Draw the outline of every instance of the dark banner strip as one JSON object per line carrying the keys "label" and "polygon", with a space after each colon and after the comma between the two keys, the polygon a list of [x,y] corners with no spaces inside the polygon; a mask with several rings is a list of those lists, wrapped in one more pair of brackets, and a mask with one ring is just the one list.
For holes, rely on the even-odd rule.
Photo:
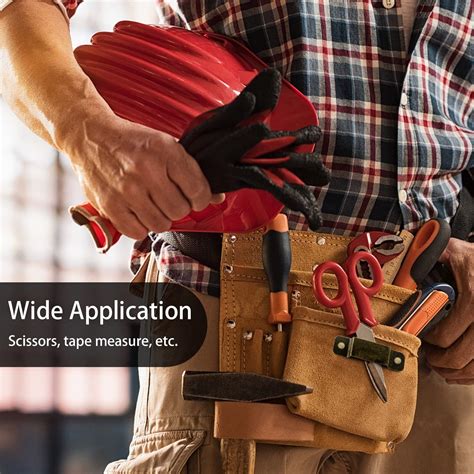
{"label": "dark banner strip", "polygon": [[[74,367],[167,366],[180,365],[193,356],[199,349],[204,341],[207,330],[207,321],[204,308],[195,294],[182,286],[171,283],[148,285],[132,288],[126,283],[0,283],[0,367],[42,367],[51,366]],[[149,295],[146,299],[137,294]]]}

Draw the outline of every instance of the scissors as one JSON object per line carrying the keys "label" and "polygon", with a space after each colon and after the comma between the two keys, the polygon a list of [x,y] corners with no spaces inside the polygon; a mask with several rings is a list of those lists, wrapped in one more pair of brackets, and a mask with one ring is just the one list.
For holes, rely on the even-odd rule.
{"label": "scissors", "polygon": [[[347,335],[351,337],[357,337],[368,341],[375,342],[372,328],[378,324],[373,314],[370,302],[370,297],[374,296],[382,287],[384,280],[381,266],[376,257],[368,252],[362,251],[353,254],[347,259],[344,265],[345,269],[333,261],[327,261],[317,266],[313,273],[313,290],[316,298],[321,305],[330,308],[340,307],[345,321]],[[364,362],[372,384],[378,396],[383,402],[387,402],[387,391],[382,366],[373,362]],[[338,292],[335,298],[330,299],[322,287],[323,273],[332,272],[336,277],[338,284]],[[360,282],[357,276],[357,265],[361,259],[370,265],[373,278],[372,285],[368,288]],[[358,314],[351,297],[351,288],[360,314]]]}

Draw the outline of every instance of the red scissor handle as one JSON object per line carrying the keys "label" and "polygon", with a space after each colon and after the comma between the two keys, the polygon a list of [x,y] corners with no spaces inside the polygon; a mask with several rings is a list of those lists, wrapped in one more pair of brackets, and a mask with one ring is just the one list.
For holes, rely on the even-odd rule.
{"label": "red scissor handle", "polygon": [[[361,321],[371,327],[377,325],[378,323],[373,314],[370,302],[370,297],[374,296],[380,289],[383,284],[383,275],[381,267],[376,258],[371,254],[361,251],[350,256],[345,263],[345,271],[338,263],[331,261],[325,262],[317,266],[313,273],[313,288],[316,299],[324,306],[331,308],[340,307],[344,317],[347,333],[349,335],[355,334]],[[367,287],[360,282],[357,276],[357,265],[358,261],[363,259],[370,264],[374,278],[371,286]],[[323,274],[327,272],[332,272],[336,277],[338,285],[338,292],[335,298],[329,298],[323,287]],[[352,288],[359,312],[359,316],[357,313],[351,298],[350,288]]]}

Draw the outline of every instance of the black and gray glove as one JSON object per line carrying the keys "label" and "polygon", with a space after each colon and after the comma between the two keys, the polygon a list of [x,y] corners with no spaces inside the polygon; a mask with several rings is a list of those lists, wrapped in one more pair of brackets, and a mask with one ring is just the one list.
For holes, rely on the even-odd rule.
{"label": "black and gray glove", "polygon": [[314,144],[320,139],[320,129],[314,125],[294,131],[272,131],[263,123],[265,118],[274,108],[278,102],[281,86],[281,77],[277,70],[268,69],[261,72],[239,95],[235,100],[224,106],[205,113],[195,119],[182,136],[180,142],[189,154],[196,159],[208,180],[214,193],[229,192],[244,188],[262,189],[269,192],[284,205],[290,209],[304,213],[312,230],[316,230],[321,224],[321,215],[314,195],[309,186],[325,186],[329,181],[329,172],[319,160],[317,153],[297,153],[295,147],[302,144]]}

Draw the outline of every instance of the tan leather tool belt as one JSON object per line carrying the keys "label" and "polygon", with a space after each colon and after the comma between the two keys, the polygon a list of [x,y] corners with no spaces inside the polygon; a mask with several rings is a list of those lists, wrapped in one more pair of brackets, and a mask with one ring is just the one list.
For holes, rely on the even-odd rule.
{"label": "tan leather tool belt", "polygon": [[[384,285],[371,302],[374,312],[380,323],[374,330],[377,341],[403,354],[405,361],[404,370],[397,372],[384,369],[389,399],[388,403],[382,403],[372,388],[362,361],[336,355],[333,350],[335,336],[345,336],[344,321],[339,309],[329,310],[318,305],[312,291],[312,272],[315,265],[331,259],[341,264],[347,257],[347,245],[352,238],[319,233],[294,231],[290,235],[292,250],[292,267],[289,280],[290,310],[293,320],[280,332],[267,322],[269,307],[269,290],[262,262],[262,232],[238,235],[224,234],[221,264],[221,289],[219,335],[220,371],[253,372],[276,376],[313,387],[313,393],[287,400],[287,405],[258,404],[258,410],[254,406],[247,412],[252,416],[243,416],[245,409],[241,404],[216,403],[215,436],[219,438],[252,439],[262,442],[368,452],[373,453],[390,451],[409,434],[414,417],[417,383],[417,353],[420,342],[416,337],[383,324],[391,318],[412,292],[392,285]],[[337,289],[336,280],[328,274],[323,284],[329,295]]]}

